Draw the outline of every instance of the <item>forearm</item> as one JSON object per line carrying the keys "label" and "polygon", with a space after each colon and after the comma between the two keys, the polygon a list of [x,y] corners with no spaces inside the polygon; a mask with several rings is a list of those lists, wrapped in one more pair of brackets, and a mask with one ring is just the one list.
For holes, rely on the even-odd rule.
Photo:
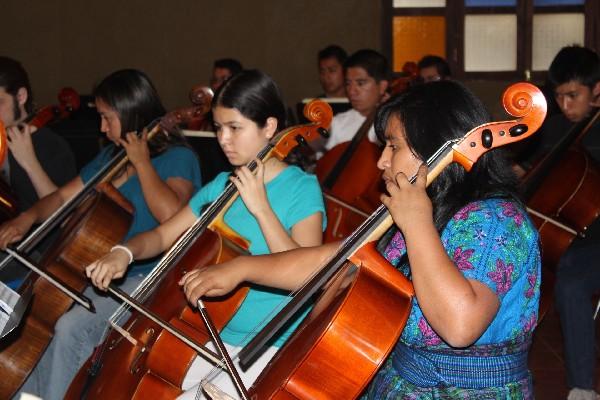
{"label": "forearm", "polygon": [[190,208],[186,206],[174,215],[171,219],[155,228],[137,235],[127,241],[124,245],[131,250],[134,259],[145,259],[153,257],[161,253],[172,246],[173,244],[182,233],[193,224],[196,219],[195,215]]}
{"label": "forearm", "polygon": [[153,230],[144,232],[133,237],[123,244],[132,252],[134,260],[144,260],[158,255],[164,251],[168,246],[163,242],[161,237],[156,230]]}
{"label": "forearm", "polygon": [[55,191],[37,201],[32,207],[22,213],[21,215],[31,220],[32,223],[35,224],[42,223],[50,216],[59,208],[61,207],[65,200],[59,191]]}
{"label": "forearm", "polygon": [[153,216],[160,222],[164,222],[173,216],[181,207],[187,199],[181,199],[175,191],[164,181],[160,177],[150,162],[136,166],[136,171],[138,175],[145,200]]}
{"label": "forearm", "polygon": [[270,207],[268,209],[255,216],[271,253],[276,253],[293,249],[300,247],[300,246],[285,229]]}
{"label": "forearm", "polygon": [[261,285],[278,288],[291,291],[296,289],[321,267],[330,256],[333,255],[339,246],[340,242],[336,242],[314,247],[300,247],[287,251],[260,256],[245,256],[239,261],[243,265],[244,273],[244,280],[250,282]]}

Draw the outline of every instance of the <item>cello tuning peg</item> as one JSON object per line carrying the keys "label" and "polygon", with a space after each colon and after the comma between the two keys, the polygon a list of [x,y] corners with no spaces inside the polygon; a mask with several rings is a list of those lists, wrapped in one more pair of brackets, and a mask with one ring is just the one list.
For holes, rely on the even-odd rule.
{"label": "cello tuning peg", "polygon": [[295,138],[295,139],[300,146],[306,146],[307,144],[307,142],[305,138],[301,135],[297,135]]}
{"label": "cello tuning peg", "polygon": [[481,139],[483,147],[487,149],[491,148],[493,144],[493,135],[490,129],[484,129],[481,134]]}
{"label": "cello tuning peg", "polygon": [[328,130],[324,128],[320,127],[317,130],[321,136],[325,138],[329,138],[330,135]]}
{"label": "cello tuning peg", "polygon": [[519,136],[527,132],[528,130],[528,126],[524,124],[519,124],[510,128],[509,131],[510,136],[515,137]]}

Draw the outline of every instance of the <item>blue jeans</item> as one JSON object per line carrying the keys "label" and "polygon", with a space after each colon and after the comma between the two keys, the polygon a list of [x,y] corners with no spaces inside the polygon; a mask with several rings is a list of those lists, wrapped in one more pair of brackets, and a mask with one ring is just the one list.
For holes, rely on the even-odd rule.
{"label": "blue jeans", "polygon": [[592,302],[592,295],[600,289],[600,240],[583,240],[574,243],[563,256],[558,264],[555,292],[556,305],[559,313],[564,340],[565,354],[565,364],[567,371],[567,383],[569,387],[576,387],[584,389],[594,389],[595,351],[595,322],[592,318],[596,307]]}
{"label": "blue jeans", "polygon": [[[120,304],[112,297],[88,287],[83,293],[93,302],[96,309],[95,314],[78,305],[73,306],[70,310],[59,319],[55,327],[55,334],[47,349],[38,363],[15,397],[19,398],[19,392],[30,393],[41,397],[45,400],[59,400],[63,398],[71,382],[81,367],[88,359],[99,342],[104,339],[103,334],[106,330],[108,325],[107,321]],[[143,279],[143,275],[131,271],[126,280],[119,287],[126,292],[131,293]]]}

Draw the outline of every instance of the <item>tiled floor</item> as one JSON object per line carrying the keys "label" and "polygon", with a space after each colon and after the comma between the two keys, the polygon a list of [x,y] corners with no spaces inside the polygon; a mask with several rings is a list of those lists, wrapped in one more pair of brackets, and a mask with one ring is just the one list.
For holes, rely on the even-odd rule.
{"label": "tiled floor", "polygon": [[[530,352],[529,367],[533,374],[535,394],[537,400],[565,400],[568,391],[565,378],[565,370],[563,364],[563,359],[562,336],[558,314],[552,306],[542,320],[536,331],[532,347]],[[600,349],[600,315],[597,320],[597,333],[596,338],[597,348]],[[596,375],[600,378],[600,356],[600,351],[597,350],[598,358]],[[600,379],[596,390],[600,392]]]}

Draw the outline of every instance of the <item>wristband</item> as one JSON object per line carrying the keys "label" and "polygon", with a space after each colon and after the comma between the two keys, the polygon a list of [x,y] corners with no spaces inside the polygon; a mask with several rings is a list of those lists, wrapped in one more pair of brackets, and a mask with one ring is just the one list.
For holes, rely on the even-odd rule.
{"label": "wristband", "polygon": [[129,260],[128,265],[132,263],[134,260],[133,254],[130,249],[125,246],[121,245],[115,245],[109,250],[112,252],[115,250],[121,250],[125,252],[129,256]]}

